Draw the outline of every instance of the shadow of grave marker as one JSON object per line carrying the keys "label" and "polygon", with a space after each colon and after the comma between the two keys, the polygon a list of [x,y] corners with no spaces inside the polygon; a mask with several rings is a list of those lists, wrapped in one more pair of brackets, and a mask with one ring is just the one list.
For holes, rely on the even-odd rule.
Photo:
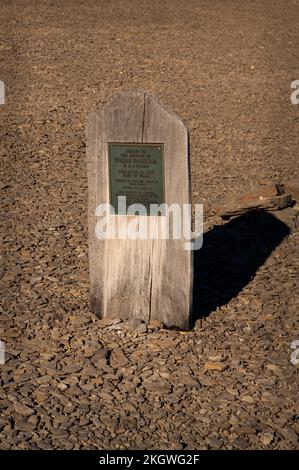
{"label": "shadow of grave marker", "polygon": [[226,304],[240,292],[250,281],[272,252],[290,232],[289,227],[269,212],[258,210],[243,215],[234,219],[223,226],[216,226],[204,235],[202,248],[194,253],[193,311],[192,318],[193,323],[198,319],[208,316],[216,308]]}

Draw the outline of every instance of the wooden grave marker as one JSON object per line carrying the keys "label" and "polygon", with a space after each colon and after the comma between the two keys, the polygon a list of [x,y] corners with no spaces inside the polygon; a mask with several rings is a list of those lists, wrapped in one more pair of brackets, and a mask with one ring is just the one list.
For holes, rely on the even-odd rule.
{"label": "wooden grave marker", "polygon": [[[143,91],[132,91],[119,94],[100,110],[90,114],[87,123],[87,161],[89,196],[89,252],[91,303],[93,311],[100,317],[113,317],[125,319],[136,317],[148,323],[152,319],[157,319],[169,327],[188,329],[191,304],[192,280],[192,251],[186,250],[184,245],[186,240],[172,238],[173,217],[170,213],[169,239],[130,239],[99,239],[96,233],[96,227],[99,219],[96,214],[97,207],[101,204],[111,204],[115,210],[115,214],[106,212],[106,229],[110,230],[113,225],[126,229],[130,223],[141,224],[146,220],[160,233],[164,215],[126,215],[127,206],[131,204],[142,204],[148,209],[150,204],[190,204],[190,184],[188,142],[188,132],[183,122],[175,115],[164,109],[155,98]],[[116,200],[118,195],[126,195],[128,205],[118,210]]]}

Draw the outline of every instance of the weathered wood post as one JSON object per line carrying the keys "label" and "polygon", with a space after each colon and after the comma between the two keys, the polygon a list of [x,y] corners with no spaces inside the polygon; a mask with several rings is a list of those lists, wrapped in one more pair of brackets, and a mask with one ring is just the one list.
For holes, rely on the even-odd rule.
{"label": "weathered wood post", "polygon": [[[101,317],[114,317],[126,319],[136,317],[148,322],[152,319],[158,319],[167,326],[188,329],[191,303],[192,279],[192,251],[186,250],[184,244],[186,240],[175,238],[172,233],[174,215],[170,212],[169,239],[154,238],[113,238],[99,239],[96,230],[100,211],[96,208],[101,204],[111,204],[116,211],[106,214],[106,228],[109,234],[115,224],[123,231],[133,222],[141,225],[146,219],[160,234],[165,216],[163,212],[156,215],[126,215],[126,209],[131,204],[142,204],[148,209],[151,204],[182,205],[190,203],[190,185],[188,151],[188,132],[182,121],[175,115],[167,111],[150,95],[142,91],[122,92],[102,109],[89,115],[87,125],[87,155],[89,198],[89,252],[91,295],[91,302],[94,312]],[[117,196],[127,196],[126,207],[117,207]]]}

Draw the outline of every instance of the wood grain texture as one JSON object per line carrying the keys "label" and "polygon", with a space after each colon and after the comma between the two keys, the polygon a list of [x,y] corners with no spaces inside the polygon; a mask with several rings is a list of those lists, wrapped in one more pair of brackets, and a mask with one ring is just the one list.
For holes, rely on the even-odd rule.
{"label": "wood grain texture", "polygon": [[[192,279],[192,252],[184,250],[185,240],[144,240],[140,239],[134,240],[98,240],[95,234],[95,227],[98,220],[95,214],[96,207],[101,203],[109,203],[108,152],[108,142],[152,143],[164,143],[165,202],[169,205],[175,203],[182,205],[190,203],[190,183],[188,153],[188,132],[182,121],[178,117],[164,109],[153,97],[142,91],[133,91],[120,94],[101,110],[90,115],[87,124],[87,163],[89,194],[89,250],[91,301],[94,312],[101,317],[115,317],[124,319],[137,317],[147,322],[151,319],[158,319],[169,327],[189,328],[189,318],[191,303]],[[135,216],[109,215],[109,224],[112,217],[118,224],[128,224]],[[151,222],[159,226],[162,218],[150,216]]]}

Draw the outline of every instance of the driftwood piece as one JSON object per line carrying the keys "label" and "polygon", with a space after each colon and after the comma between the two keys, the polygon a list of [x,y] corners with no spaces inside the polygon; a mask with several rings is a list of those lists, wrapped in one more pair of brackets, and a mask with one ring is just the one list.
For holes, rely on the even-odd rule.
{"label": "driftwood piece", "polygon": [[240,216],[244,214],[253,210],[263,209],[264,210],[273,211],[283,209],[291,205],[292,203],[292,197],[289,193],[270,197],[252,197],[245,200],[244,198],[242,199],[220,203],[215,209],[215,213],[223,219],[228,219],[234,217]]}

